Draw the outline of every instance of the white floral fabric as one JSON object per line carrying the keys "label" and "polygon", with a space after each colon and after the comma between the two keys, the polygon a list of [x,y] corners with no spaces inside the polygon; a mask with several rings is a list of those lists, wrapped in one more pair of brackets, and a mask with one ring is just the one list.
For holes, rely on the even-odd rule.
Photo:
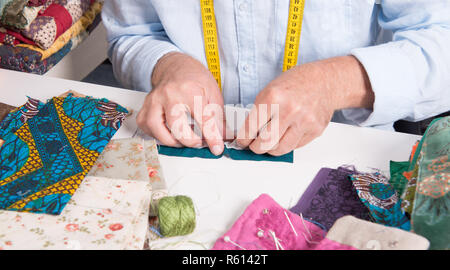
{"label": "white floral fabric", "polygon": [[57,216],[29,213],[6,211],[0,211],[0,249],[81,249],[85,250],[102,249],[142,249],[147,236],[149,208],[151,196],[151,186],[149,182],[88,176],[84,180],[61,214]]}

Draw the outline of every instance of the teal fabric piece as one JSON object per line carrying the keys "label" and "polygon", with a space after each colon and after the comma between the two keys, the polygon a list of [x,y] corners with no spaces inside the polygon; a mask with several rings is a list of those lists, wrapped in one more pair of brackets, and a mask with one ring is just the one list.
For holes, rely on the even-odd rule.
{"label": "teal fabric piece", "polygon": [[244,160],[261,161],[280,162],[293,163],[293,152],[280,156],[274,156],[267,154],[258,155],[249,150],[238,150],[229,148],[225,148],[222,155],[216,156],[210,152],[209,148],[203,148],[199,149],[195,148],[178,148],[159,145],[158,150],[159,154],[170,156],[189,157],[195,157],[211,159],[218,159],[222,157],[222,156],[226,156],[234,160]]}

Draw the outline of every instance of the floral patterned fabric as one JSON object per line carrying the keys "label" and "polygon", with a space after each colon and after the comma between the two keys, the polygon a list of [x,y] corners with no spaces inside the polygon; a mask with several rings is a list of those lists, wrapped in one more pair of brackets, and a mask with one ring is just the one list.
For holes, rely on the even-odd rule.
{"label": "floral patterned fabric", "polygon": [[0,249],[82,249],[86,250],[99,249],[143,249],[148,226],[148,215],[151,192],[151,187],[148,182],[96,177],[89,176],[85,178],[76,192],[60,215],[56,216],[15,212],[0,210]]}
{"label": "floral patterned fabric", "polygon": [[151,183],[153,192],[152,195],[151,216],[156,215],[157,202],[163,197],[167,195],[167,188],[163,176],[158,157],[157,145],[155,140],[144,140],[140,138],[131,138],[127,139],[112,140],[106,147],[89,173],[89,175],[102,177],[126,179],[149,182]]}
{"label": "floral patterned fabric", "polygon": [[450,117],[445,117],[433,121],[429,126],[416,153],[418,157],[418,165],[417,184],[412,214],[411,218],[412,222],[412,231],[423,236],[430,240],[430,249],[450,249],[450,191],[450,124]]}
{"label": "floral patterned fabric", "polygon": [[101,152],[120,126],[128,111],[119,105],[105,99],[77,98],[70,95],[64,98],[54,97],[45,104],[37,100],[31,99],[23,106],[11,112],[0,124],[0,138],[5,141],[0,149],[0,209],[59,215],[95,162]]}

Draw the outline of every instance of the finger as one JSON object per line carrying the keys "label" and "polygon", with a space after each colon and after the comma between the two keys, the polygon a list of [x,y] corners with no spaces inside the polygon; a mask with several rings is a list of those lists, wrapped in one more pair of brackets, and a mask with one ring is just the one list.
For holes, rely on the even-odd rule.
{"label": "finger", "polygon": [[137,122],[139,126],[145,133],[161,142],[163,144],[169,146],[176,147],[180,147],[181,145],[172,135],[165,124],[165,120],[163,108],[158,104],[151,105],[149,110],[143,109],[138,113]]}
{"label": "finger", "polygon": [[181,104],[176,104],[172,106],[167,106],[165,109],[165,116],[167,124],[174,138],[178,140],[182,144],[188,147],[200,147],[202,143],[201,138],[197,135],[193,131],[189,122],[187,113],[189,109],[185,105]]}
{"label": "finger", "polygon": [[251,110],[243,125],[238,132],[237,137],[237,142],[241,147],[245,148],[249,146],[257,137],[260,130],[267,125],[271,118],[270,111],[269,112],[267,104],[255,104]]}
{"label": "finger", "polygon": [[[215,155],[219,155],[224,151],[223,134],[227,128],[224,128],[225,122],[223,104],[222,98],[212,97],[207,98],[206,94],[204,89],[204,96],[194,96],[194,106],[193,111],[191,108],[191,114],[201,131],[203,138],[211,151]],[[219,89],[212,89],[212,91],[217,90],[217,92],[221,92]]]}
{"label": "finger", "polygon": [[311,142],[320,135],[314,132],[309,132],[305,134],[304,135],[297,144],[296,148],[299,148],[304,146]]}
{"label": "finger", "polygon": [[274,149],[279,142],[282,137],[287,130],[289,126],[288,125],[284,125],[280,127],[280,121],[278,116],[272,118],[268,125],[261,130],[257,138],[251,143],[249,147],[254,153],[261,154],[266,153]]}
{"label": "finger", "polygon": [[290,152],[294,149],[298,147],[297,146],[302,137],[301,133],[299,133],[296,129],[291,126],[287,130],[284,134],[279,143],[272,150],[268,151],[269,154],[275,156],[280,156],[286,154]]}

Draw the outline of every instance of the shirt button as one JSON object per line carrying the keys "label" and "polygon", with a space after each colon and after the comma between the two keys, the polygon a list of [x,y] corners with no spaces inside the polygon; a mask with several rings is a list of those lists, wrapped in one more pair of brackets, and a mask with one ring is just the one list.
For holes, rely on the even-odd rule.
{"label": "shirt button", "polygon": [[246,63],[244,66],[243,64],[243,70],[244,72],[248,72],[249,71],[249,67]]}

